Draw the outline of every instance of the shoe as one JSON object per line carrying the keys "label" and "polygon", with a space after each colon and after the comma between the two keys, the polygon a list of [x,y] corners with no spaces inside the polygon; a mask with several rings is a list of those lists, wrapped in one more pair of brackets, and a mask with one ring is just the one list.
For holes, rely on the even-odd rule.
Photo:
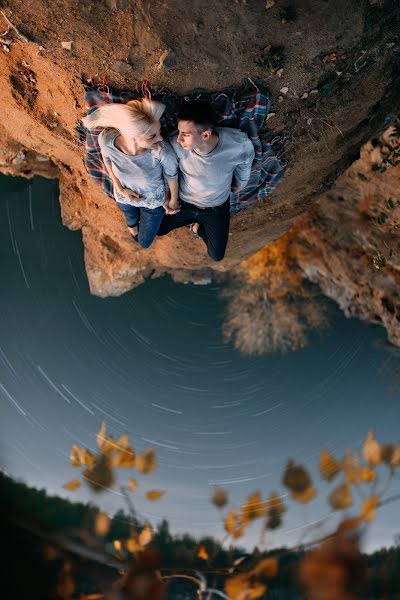
{"label": "shoe", "polygon": [[132,234],[131,232],[131,235],[132,239],[136,242],[138,242],[138,234]]}

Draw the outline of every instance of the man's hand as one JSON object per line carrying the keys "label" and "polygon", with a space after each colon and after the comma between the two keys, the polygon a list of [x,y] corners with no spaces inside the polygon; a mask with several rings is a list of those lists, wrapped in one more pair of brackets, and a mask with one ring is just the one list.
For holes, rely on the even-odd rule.
{"label": "man's hand", "polygon": [[167,198],[164,204],[163,205],[164,211],[165,209],[166,214],[175,214],[180,211],[180,208],[178,200],[172,200]]}
{"label": "man's hand", "polygon": [[138,202],[144,198],[141,196],[136,192],[132,190],[126,188],[118,187],[117,189],[118,193],[122,195],[127,199],[134,202]]}

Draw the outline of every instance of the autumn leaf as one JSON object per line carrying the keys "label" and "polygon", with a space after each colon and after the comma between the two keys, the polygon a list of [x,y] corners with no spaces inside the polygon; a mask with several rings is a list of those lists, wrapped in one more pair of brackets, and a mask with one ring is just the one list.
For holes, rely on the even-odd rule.
{"label": "autumn leaf", "polygon": [[103,444],[106,438],[106,424],[105,420],[103,420],[101,426],[101,427],[96,437],[96,441],[99,448],[101,450]]}
{"label": "autumn leaf", "polygon": [[267,519],[265,525],[265,529],[275,529],[281,525],[282,521],[282,516],[286,509],[280,497],[274,492],[272,492],[267,500]]}
{"label": "autumn leaf", "polygon": [[375,495],[367,499],[363,503],[361,513],[361,517],[366,521],[372,521],[375,519],[376,511],[380,501],[379,497]]}
{"label": "autumn leaf", "polygon": [[220,487],[216,485],[212,499],[212,502],[216,507],[221,508],[225,506],[227,504],[228,500],[228,493]]}
{"label": "autumn leaf", "polygon": [[117,442],[118,447],[121,449],[126,449],[129,447],[129,443],[128,434],[122,434]]}
{"label": "autumn leaf", "polygon": [[106,489],[112,486],[114,481],[112,470],[110,465],[110,461],[107,455],[101,454],[96,460],[93,466],[88,468],[83,472],[83,476],[86,480],[89,486],[96,492]]}
{"label": "autumn leaf", "polygon": [[138,484],[136,480],[137,479],[131,478],[128,481],[128,485],[131,490],[132,491],[136,491],[138,488]]}
{"label": "autumn leaf", "polygon": [[381,450],[379,445],[374,436],[373,430],[369,428],[363,447],[363,454],[364,458],[370,465],[375,466],[381,463]]}
{"label": "autumn leaf", "polygon": [[267,514],[267,509],[266,502],[261,499],[260,492],[255,492],[249,496],[244,504],[242,505],[240,515],[240,524],[245,526],[255,520],[255,519],[265,517]]}
{"label": "autumn leaf", "polygon": [[80,488],[81,484],[80,480],[76,479],[74,479],[64,484],[63,487],[64,488],[69,491],[74,491]]}
{"label": "autumn leaf", "polygon": [[337,528],[336,533],[340,533],[353,529],[357,528],[363,520],[362,517],[358,516],[359,517],[356,517],[344,519],[339,523]]}
{"label": "autumn leaf", "polygon": [[370,483],[374,481],[376,477],[376,473],[375,472],[372,468],[364,466],[365,467],[361,467],[357,473],[357,477],[360,482],[366,483]]}
{"label": "autumn leaf", "polygon": [[136,458],[135,466],[138,471],[143,474],[146,474],[157,471],[157,462],[155,454],[153,448],[149,448],[143,453],[138,455]]}
{"label": "autumn leaf", "polygon": [[125,546],[128,551],[128,552],[133,553],[140,552],[144,549],[140,543],[137,537],[132,537],[134,538],[130,538],[125,541]]}
{"label": "autumn leaf", "polygon": [[135,454],[132,448],[128,448],[119,450],[116,455],[112,457],[111,462],[113,467],[120,468],[131,468],[135,466]]}
{"label": "autumn leaf", "polygon": [[394,450],[391,460],[391,466],[394,467],[399,467],[400,465],[400,446],[398,445],[397,445]]}
{"label": "autumn leaf", "polygon": [[331,493],[328,498],[329,502],[333,509],[338,510],[347,508],[351,506],[353,502],[351,492],[349,485],[345,483],[334,489]]}
{"label": "autumn leaf", "polygon": [[340,464],[336,460],[327,450],[323,449],[320,456],[320,465],[319,465],[321,476],[325,481],[330,481],[340,472],[341,468]]}
{"label": "autumn leaf", "polygon": [[119,540],[114,540],[113,543],[115,549],[119,552],[121,552],[122,548],[122,542]]}
{"label": "autumn leaf", "polygon": [[71,466],[76,467],[88,466],[92,465],[95,461],[95,456],[88,450],[84,448],[81,448],[75,445],[74,444],[71,448],[70,458],[71,462]]}
{"label": "autumn leaf", "polygon": [[153,530],[152,530],[151,526],[147,525],[142,529],[142,530],[139,535],[139,543],[143,548],[150,543],[154,536]]}
{"label": "autumn leaf", "polygon": [[95,531],[96,535],[101,536],[105,536],[108,532],[110,528],[110,519],[108,515],[106,513],[102,512],[98,512],[95,518]]}
{"label": "autumn leaf", "polygon": [[307,503],[311,501],[316,495],[316,490],[314,486],[310,484],[310,486],[303,491],[304,492],[299,492],[291,491],[291,495],[294,500],[300,503]]}
{"label": "autumn leaf", "polygon": [[146,492],[146,498],[150,501],[155,501],[162,497],[165,493],[165,491],[161,490],[151,490]]}
{"label": "autumn leaf", "polygon": [[310,477],[306,469],[301,465],[296,465],[293,460],[289,460],[286,467],[283,477],[282,481],[283,485],[289,489],[293,493],[302,494],[312,486],[312,482]]}
{"label": "autumn leaf", "polygon": [[251,575],[262,577],[272,578],[277,576],[278,570],[278,562],[276,558],[272,557],[261,560],[251,571]]}
{"label": "autumn leaf", "polygon": [[225,591],[231,600],[252,600],[258,598],[264,594],[267,589],[266,585],[256,581],[255,582],[251,582],[248,574],[244,573],[240,573],[229,578],[225,581]]}
{"label": "autumn leaf", "polygon": [[232,537],[236,539],[242,536],[244,531],[239,521],[239,517],[235,509],[232,509],[224,519],[224,528]]}
{"label": "autumn leaf", "polygon": [[208,560],[209,556],[207,551],[205,547],[201,545],[200,545],[197,551],[197,556],[203,560]]}

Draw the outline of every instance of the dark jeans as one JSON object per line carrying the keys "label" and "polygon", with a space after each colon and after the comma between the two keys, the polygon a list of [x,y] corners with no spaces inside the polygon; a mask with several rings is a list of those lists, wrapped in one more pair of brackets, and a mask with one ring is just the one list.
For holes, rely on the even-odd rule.
{"label": "dark jeans", "polygon": [[200,223],[198,234],[203,240],[206,245],[209,257],[216,261],[221,261],[224,257],[228,239],[230,219],[230,203],[229,199],[221,205],[203,209],[188,203],[180,201],[180,211],[174,215],[165,215],[157,234],[159,236],[165,235],[177,228],[197,222]]}
{"label": "dark jeans", "polygon": [[133,227],[138,226],[138,243],[143,248],[148,248],[154,240],[165,213],[164,209],[162,206],[152,209],[119,203],[117,201],[117,205],[124,214],[128,227]]}

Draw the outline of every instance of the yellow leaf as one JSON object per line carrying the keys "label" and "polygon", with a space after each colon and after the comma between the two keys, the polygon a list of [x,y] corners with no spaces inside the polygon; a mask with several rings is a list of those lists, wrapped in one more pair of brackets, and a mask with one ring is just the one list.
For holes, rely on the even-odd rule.
{"label": "yellow leaf", "polygon": [[125,449],[129,447],[129,443],[128,434],[122,434],[117,442],[117,444],[120,448]]}
{"label": "yellow leaf", "polygon": [[351,492],[349,485],[345,483],[334,489],[331,493],[328,498],[330,505],[336,510],[345,509],[351,506],[353,502]]}
{"label": "yellow leaf", "polygon": [[106,432],[106,424],[105,420],[103,420],[101,426],[101,427],[96,437],[96,441],[99,448],[100,450],[105,440]]}
{"label": "yellow leaf", "polygon": [[271,492],[271,493],[267,501],[267,508],[268,510],[272,509],[278,513],[280,515],[282,515],[286,510],[286,508],[283,503],[280,496],[275,492]]}
{"label": "yellow leaf", "polygon": [[131,491],[136,491],[138,488],[138,484],[136,480],[137,479],[131,478],[128,481],[129,489],[130,487]]}
{"label": "yellow leaf", "polygon": [[81,484],[80,480],[76,479],[74,479],[64,484],[63,486],[66,490],[73,491],[78,490],[76,489],[80,488]]}
{"label": "yellow leaf", "polygon": [[261,560],[251,571],[251,575],[262,577],[272,578],[276,576],[278,572],[278,562],[276,558],[272,557]]}
{"label": "yellow leaf", "polygon": [[255,492],[248,497],[245,503],[241,506],[240,521],[240,525],[246,525],[250,523],[257,518],[261,518],[267,515],[267,503],[261,499],[260,492]]}
{"label": "yellow leaf", "polygon": [[147,525],[142,530],[139,535],[139,544],[143,547],[149,544],[153,538],[154,534],[152,529],[151,527]]}
{"label": "yellow leaf", "polygon": [[231,534],[234,539],[238,539],[243,536],[244,532],[244,528],[242,527],[238,527],[234,530],[233,530],[232,534]]}
{"label": "yellow leaf", "polygon": [[141,552],[144,548],[143,547],[140,543],[137,537],[133,537],[126,540],[125,545],[126,549],[131,553]]}
{"label": "yellow leaf", "polygon": [[369,521],[373,521],[375,518],[376,510],[378,506],[380,501],[379,497],[375,495],[365,500],[362,505],[361,516],[364,520]]}
{"label": "yellow leaf", "polygon": [[336,460],[326,449],[321,451],[320,460],[320,464],[319,466],[321,475],[324,480],[330,481],[340,472],[341,468],[340,464]]}
{"label": "yellow leaf", "polygon": [[99,536],[105,536],[108,532],[110,528],[110,520],[109,516],[105,513],[104,512],[100,512],[96,514],[95,523],[95,533]]}
{"label": "yellow leaf", "polygon": [[258,598],[264,594],[267,589],[266,585],[256,581],[252,582],[250,581],[249,574],[245,573],[241,573],[228,578],[225,582],[225,591],[231,600],[252,600]]}
{"label": "yellow leaf", "polygon": [[155,454],[153,448],[149,448],[143,453],[138,455],[136,459],[135,465],[137,470],[143,474],[151,473],[157,470],[157,463]]}
{"label": "yellow leaf", "polygon": [[361,467],[357,473],[357,476],[360,482],[369,483],[373,482],[375,480],[376,476],[374,469],[367,467],[363,466],[365,467]]}
{"label": "yellow leaf", "polygon": [[225,506],[227,504],[228,500],[228,493],[220,487],[216,485],[212,499],[212,502],[216,507],[221,508]]}
{"label": "yellow leaf", "polygon": [[237,524],[238,519],[236,511],[232,508],[231,510],[225,518],[224,522],[225,524],[225,529],[228,533],[232,533],[232,532],[235,528]]}
{"label": "yellow leaf", "polygon": [[374,436],[373,430],[369,429],[364,443],[363,450],[363,455],[365,460],[371,465],[375,466],[381,463],[381,450],[379,445]]}
{"label": "yellow leaf", "polygon": [[208,560],[209,556],[207,551],[205,547],[201,545],[200,545],[197,552],[197,556],[202,559],[204,560]]}
{"label": "yellow leaf", "polygon": [[131,468],[135,466],[135,456],[134,452],[132,448],[128,448],[119,450],[116,455],[112,457],[111,461],[113,467],[120,468]]}
{"label": "yellow leaf", "polygon": [[71,466],[75,467],[79,467],[91,465],[95,462],[95,456],[88,450],[84,448],[81,448],[75,445],[74,444],[71,448],[70,458],[71,462]]}
{"label": "yellow leaf", "polygon": [[355,529],[363,521],[362,517],[355,517],[353,518],[348,518],[341,521],[338,526],[336,531],[337,533],[341,533],[350,529]]}
{"label": "yellow leaf", "polygon": [[120,540],[115,540],[114,539],[113,544],[115,548],[118,552],[121,552],[122,548],[122,544]]}
{"label": "yellow leaf", "polygon": [[150,501],[155,501],[162,497],[165,493],[165,491],[161,490],[151,490],[147,492],[146,493],[146,498]]}
{"label": "yellow leaf", "polygon": [[399,467],[400,465],[400,445],[397,445],[394,450],[391,460],[391,466],[394,467]]}
{"label": "yellow leaf", "polygon": [[307,503],[311,501],[315,496],[316,494],[316,490],[314,486],[310,485],[309,487],[302,492],[296,492],[292,490],[291,493],[292,498],[296,501],[300,503]]}
{"label": "yellow leaf", "polygon": [[289,460],[286,467],[283,477],[282,481],[284,486],[288,488],[292,493],[299,494],[301,495],[312,487],[312,482],[307,470],[301,465],[296,465],[293,460]]}

